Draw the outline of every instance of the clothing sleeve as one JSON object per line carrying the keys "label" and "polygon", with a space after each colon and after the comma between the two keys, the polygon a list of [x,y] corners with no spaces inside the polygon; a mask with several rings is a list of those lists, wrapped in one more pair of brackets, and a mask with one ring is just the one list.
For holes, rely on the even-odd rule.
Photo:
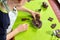
{"label": "clothing sleeve", "polygon": [[5,12],[0,11],[0,21],[2,25],[0,26],[4,29],[7,29],[10,24],[10,21],[8,13],[3,13]]}
{"label": "clothing sleeve", "polygon": [[8,14],[3,12],[0,10],[0,40],[6,40],[6,30],[8,27],[10,23],[10,20]]}

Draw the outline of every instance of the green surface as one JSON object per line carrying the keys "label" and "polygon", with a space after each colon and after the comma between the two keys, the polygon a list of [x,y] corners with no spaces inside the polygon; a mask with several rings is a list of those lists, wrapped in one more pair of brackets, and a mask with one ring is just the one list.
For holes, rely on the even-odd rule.
{"label": "green surface", "polygon": [[[21,18],[26,18],[24,17],[32,19],[29,17],[30,14],[26,12],[21,11],[17,11],[19,12],[18,15],[17,19],[14,25],[13,29],[18,28],[16,27],[20,24],[27,23],[29,24],[28,30],[24,32],[20,33],[15,36],[15,40],[57,40],[57,38],[53,36],[54,37],[51,37],[52,31],[56,29],[60,29],[60,23],[59,23],[55,14],[49,4],[47,0],[36,0],[32,1],[30,3],[26,3],[26,5],[25,6],[30,9],[35,11],[36,10],[40,8],[42,9],[40,13],[42,23],[42,27],[39,29],[33,28],[35,27],[31,24],[31,20],[27,21],[21,21]],[[41,7],[43,1],[46,1],[48,3],[49,7],[46,9]],[[49,26],[52,26],[50,25],[54,23],[58,24],[57,25],[55,29],[53,29]],[[51,17],[54,19],[52,22],[48,21],[48,18]]]}

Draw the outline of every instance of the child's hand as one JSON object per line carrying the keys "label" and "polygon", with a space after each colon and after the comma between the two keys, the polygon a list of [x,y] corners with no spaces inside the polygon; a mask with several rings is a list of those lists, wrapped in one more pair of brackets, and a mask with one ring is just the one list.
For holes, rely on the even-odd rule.
{"label": "child's hand", "polygon": [[40,16],[39,12],[31,12],[34,19],[36,19],[36,15],[38,15],[39,18]]}
{"label": "child's hand", "polygon": [[19,25],[17,28],[7,35],[6,40],[10,40],[12,38],[17,34],[20,32],[25,31],[28,29],[28,25],[26,24],[21,24],[23,25]]}
{"label": "child's hand", "polygon": [[28,24],[21,24],[23,25],[19,25],[17,29],[19,32],[26,31],[28,28]]}

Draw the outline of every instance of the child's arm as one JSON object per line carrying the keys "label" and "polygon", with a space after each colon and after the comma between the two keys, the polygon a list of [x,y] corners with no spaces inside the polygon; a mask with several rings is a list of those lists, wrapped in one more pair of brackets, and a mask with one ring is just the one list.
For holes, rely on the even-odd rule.
{"label": "child's arm", "polygon": [[21,10],[27,12],[32,13],[33,11],[23,6],[17,6],[17,10]]}
{"label": "child's arm", "polygon": [[38,14],[39,14],[39,13],[31,10],[23,6],[17,6],[17,10],[21,10],[27,12],[29,12],[35,19],[35,15]]}
{"label": "child's arm", "polygon": [[19,25],[17,28],[7,35],[7,36],[6,40],[10,40],[12,38],[17,34],[20,32],[27,30],[28,26],[27,24],[22,24],[24,25]]}

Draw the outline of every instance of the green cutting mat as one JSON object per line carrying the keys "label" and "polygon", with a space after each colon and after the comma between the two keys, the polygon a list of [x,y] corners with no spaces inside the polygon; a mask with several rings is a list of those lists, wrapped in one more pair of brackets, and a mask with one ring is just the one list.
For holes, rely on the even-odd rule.
{"label": "green cutting mat", "polygon": [[[32,19],[28,16],[30,15],[28,12],[18,11],[18,16],[16,21],[13,27],[13,29],[18,28],[16,27],[20,24],[24,24],[25,23],[29,24],[28,30],[24,32],[20,33],[15,36],[15,40],[57,40],[57,38],[53,36],[53,38],[51,35],[53,30],[58,29],[60,29],[60,23],[58,21],[56,16],[48,2],[48,0],[36,0],[32,1],[28,3],[27,2],[25,6],[30,9],[34,11],[40,8],[41,8],[41,10],[40,14],[42,23],[42,27],[39,29],[33,28],[35,27],[31,24],[31,20],[23,21],[21,21],[21,18],[26,18],[24,17]],[[43,1],[46,1],[48,3],[49,7],[46,9],[41,7]],[[55,29],[53,29],[50,27],[52,23],[53,24],[56,23],[57,25]],[[48,21],[48,18],[51,17],[54,19],[52,22]]]}

